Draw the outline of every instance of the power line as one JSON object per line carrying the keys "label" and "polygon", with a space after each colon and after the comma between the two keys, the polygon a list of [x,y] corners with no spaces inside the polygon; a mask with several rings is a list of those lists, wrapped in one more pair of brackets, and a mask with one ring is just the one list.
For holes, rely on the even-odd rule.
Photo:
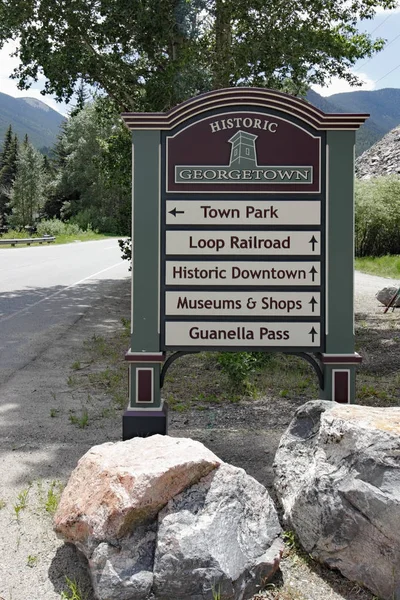
{"label": "power line", "polygon": [[[377,56],[379,55],[375,55],[363,63],[358,67],[355,69],[353,70],[356,71],[357,71],[367,64]],[[384,47],[382,51],[383,52],[394,42],[400,37],[400,34],[399,34],[385,46]]]}
{"label": "power line", "polygon": [[388,43],[383,49],[384,52],[394,41],[396,41],[400,36],[400,34],[398,34],[395,38]]}
{"label": "power line", "polygon": [[370,36],[371,35],[378,29],[391,17],[393,13],[391,13],[376,27],[370,32]]}
{"label": "power line", "polygon": [[377,80],[372,83],[376,83],[375,84],[379,82],[387,76],[399,68],[400,68],[400,64],[398,64],[398,65],[383,76]]}

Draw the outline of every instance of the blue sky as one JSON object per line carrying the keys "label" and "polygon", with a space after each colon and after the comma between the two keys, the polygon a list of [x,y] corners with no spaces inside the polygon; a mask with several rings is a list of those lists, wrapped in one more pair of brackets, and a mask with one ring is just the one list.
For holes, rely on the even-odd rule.
{"label": "blue sky", "polygon": [[[392,87],[400,88],[400,7],[391,11],[379,11],[373,20],[361,22],[359,27],[360,31],[372,32],[374,36],[383,38],[388,41],[383,51],[376,55],[371,59],[361,60],[355,66],[354,71],[364,82],[361,88],[352,88],[345,82],[335,79],[328,85],[323,88],[316,86],[315,90],[322,95],[327,96],[337,93],[360,89],[372,90]],[[19,62],[16,58],[10,56],[16,47],[16,42],[9,42],[0,51],[0,91],[15,97],[28,96],[38,98],[56,110],[64,114],[68,111],[68,106],[58,103],[50,96],[44,96],[39,93],[44,86],[44,79],[40,79],[28,90],[19,91],[16,82],[8,77]]]}
{"label": "blue sky", "polygon": [[384,38],[387,42],[385,47],[380,53],[376,54],[370,59],[359,60],[352,71],[361,78],[364,82],[363,86],[354,88],[350,87],[346,82],[335,79],[327,86],[323,88],[315,86],[314,90],[325,96],[360,89],[373,90],[385,88],[400,88],[400,7],[391,11],[380,11],[373,20],[360,22],[359,27],[359,31],[371,33],[375,37],[379,37]]}

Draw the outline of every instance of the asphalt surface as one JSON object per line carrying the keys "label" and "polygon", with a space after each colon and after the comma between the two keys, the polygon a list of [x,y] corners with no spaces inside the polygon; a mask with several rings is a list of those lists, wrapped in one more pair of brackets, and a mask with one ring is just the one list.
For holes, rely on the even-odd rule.
{"label": "asphalt surface", "polygon": [[121,254],[116,237],[100,241],[78,242],[70,244],[21,248],[0,248],[0,386],[58,339],[100,299],[102,294],[106,294],[113,282],[129,277],[127,262],[121,260]]}

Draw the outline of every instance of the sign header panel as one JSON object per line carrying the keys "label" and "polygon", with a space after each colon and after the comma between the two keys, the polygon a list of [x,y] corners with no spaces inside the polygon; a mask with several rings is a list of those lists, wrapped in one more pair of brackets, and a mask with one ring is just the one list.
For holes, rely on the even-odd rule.
{"label": "sign header panel", "polygon": [[304,127],[282,117],[243,110],[237,110],[232,112],[215,114],[189,124],[173,135],[168,135],[166,139],[166,158],[167,162],[166,183],[166,193],[211,193],[288,193],[315,194],[321,192],[321,139],[319,135],[314,135]]}

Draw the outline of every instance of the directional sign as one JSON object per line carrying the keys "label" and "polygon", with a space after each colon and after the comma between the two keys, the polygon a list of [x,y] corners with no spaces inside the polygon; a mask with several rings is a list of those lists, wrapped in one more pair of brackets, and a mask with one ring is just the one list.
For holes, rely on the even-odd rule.
{"label": "directional sign", "polygon": [[210,291],[206,292],[180,291],[167,291],[166,298],[165,314],[169,316],[264,316],[283,316],[288,317],[311,316],[320,316],[320,292],[305,292],[299,291],[295,292],[257,291]]}
{"label": "directional sign", "polygon": [[[162,237],[161,339],[164,348],[180,348],[209,347],[216,348],[279,347],[324,350],[325,288],[325,246],[326,202],[322,179],[326,171],[321,150],[322,137],[303,130],[295,150],[293,143],[299,136],[299,129],[276,118],[268,119],[236,111],[230,116],[214,116],[166,135],[161,199]],[[208,331],[221,330],[221,340],[202,332],[197,338],[189,320],[206,319]],[[224,318],[241,320],[236,324],[221,322]]]}
{"label": "directional sign", "polygon": [[181,322],[167,321],[166,325],[165,342],[167,348],[198,346],[235,347],[233,346],[256,347],[320,347],[320,324],[313,322],[263,322],[257,323],[245,321],[241,322],[222,322],[218,321],[208,322]]}
{"label": "directional sign", "polygon": [[[239,352],[258,351],[294,353],[309,361],[317,372],[320,389],[318,397],[339,402],[354,402],[355,366],[360,359],[354,352],[353,275],[354,207],[353,198],[355,130],[365,121],[367,115],[325,114],[299,98],[274,90],[241,87],[207,92],[160,113],[125,113],[122,118],[133,132],[133,221],[132,238],[133,282],[131,351],[126,355],[130,365],[130,403],[124,419],[132,436],[168,430],[160,388],[170,364],[182,354],[206,350]],[[169,350],[178,353],[165,360]]]}
{"label": "directional sign", "polygon": [[303,286],[319,286],[321,279],[321,266],[319,262],[307,261],[294,261],[290,262],[272,261],[184,261],[166,260],[166,285],[178,286],[230,286],[234,285],[247,286],[288,286],[292,287]]}
{"label": "directional sign", "polygon": [[223,225],[277,225],[321,225],[321,204],[320,200],[310,201],[257,201],[243,199],[242,201],[222,201],[216,200],[211,196],[209,200],[167,200],[166,205],[166,225],[202,225],[206,226]]}
{"label": "directional sign", "polygon": [[318,255],[321,249],[320,232],[304,231],[228,231],[174,231],[166,231],[166,255],[191,255],[195,254],[208,255],[261,255],[265,256],[274,255]]}

